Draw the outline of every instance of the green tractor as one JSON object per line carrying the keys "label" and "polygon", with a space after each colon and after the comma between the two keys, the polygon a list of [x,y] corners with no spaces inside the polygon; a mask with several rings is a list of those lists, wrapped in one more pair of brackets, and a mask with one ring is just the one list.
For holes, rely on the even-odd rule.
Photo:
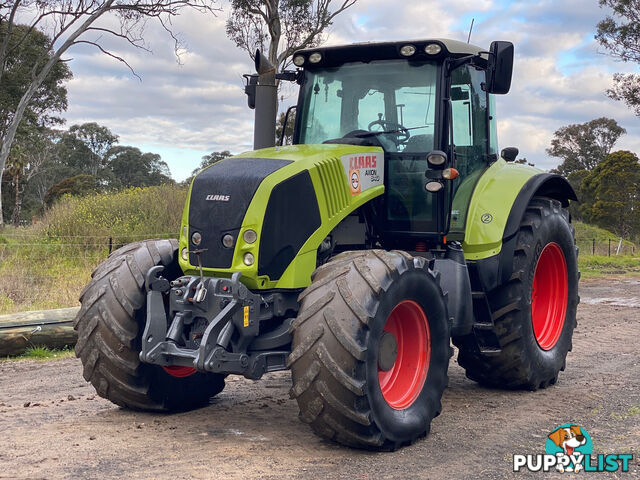
{"label": "green tractor", "polygon": [[[224,388],[226,375],[234,374],[257,380],[270,371],[292,370],[291,396],[299,403],[300,419],[321,436],[356,448],[395,449],[428,433],[432,419],[439,414],[453,343],[458,349],[458,361],[470,379],[492,387],[533,390],[555,384],[571,348],[578,301],[577,249],[567,207],[577,196],[564,178],[516,163],[517,149],[507,148],[498,153],[494,96],[510,91],[514,46],[508,42],[493,42],[489,51],[457,41],[435,39],[318,48],[296,52],[292,61],[298,69],[279,73],[258,53],[256,63],[259,75],[248,76],[249,105],[256,107],[256,145],[262,148],[226,159],[200,172],[192,181],[177,240],[150,240],[123,246],[98,267],[81,297],[82,307],[74,323],[79,335],[75,353],[82,359],[85,377],[100,395],[123,407],[152,411],[184,410],[204,405]],[[275,80],[297,82],[300,87],[292,146],[274,146]]]}

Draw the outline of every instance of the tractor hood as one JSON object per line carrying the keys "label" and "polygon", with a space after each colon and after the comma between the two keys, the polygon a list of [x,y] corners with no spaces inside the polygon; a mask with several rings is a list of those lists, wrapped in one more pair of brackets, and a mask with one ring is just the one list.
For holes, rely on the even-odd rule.
{"label": "tractor hood", "polygon": [[[320,243],[343,218],[367,201],[384,192],[384,156],[381,148],[340,145],[298,145],[258,150],[227,158],[201,171],[193,180],[183,216],[180,241],[182,270],[186,272],[197,272],[198,258],[208,275],[228,276],[237,271],[242,273],[244,282],[251,288],[304,288],[310,281],[309,274],[315,267],[315,254]],[[295,271],[297,262],[305,263],[304,270],[309,272],[301,279]]]}

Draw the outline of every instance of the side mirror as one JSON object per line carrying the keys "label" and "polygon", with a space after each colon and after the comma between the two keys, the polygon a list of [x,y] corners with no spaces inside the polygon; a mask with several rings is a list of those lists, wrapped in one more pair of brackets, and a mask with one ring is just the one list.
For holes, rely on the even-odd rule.
{"label": "side mirror", "polygon": [[487,81],[486,92],[493,94],[505,94],[509,92],[512,79],[514,52],[514,47],[511,42],[503,41],[495,41],[491,43],[487,69]]}
{"label": "side mirror", "polygon": [[501,152],[501,156],[505,161],[510,162],[514,162],[518,156],[519,152],[518,148],[514,147],[505,147]]}

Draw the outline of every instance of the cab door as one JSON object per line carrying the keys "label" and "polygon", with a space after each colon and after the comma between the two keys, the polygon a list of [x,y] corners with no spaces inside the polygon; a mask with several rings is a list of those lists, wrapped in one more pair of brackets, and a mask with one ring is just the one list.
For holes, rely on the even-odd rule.
{"label": "cab door", "polygon": [[485,71],[470,65],[465,65],[453,71],[451,77],[451,108],[453,120],[453,144],[450,151],[455,153],[455,166],[461,175],[454,182],[449,239],[463,241],[464,231],[469,204],[475,185],[488,166],[497,159],[496,131],[491,96],[484,91],[483,87],[486,81]]}

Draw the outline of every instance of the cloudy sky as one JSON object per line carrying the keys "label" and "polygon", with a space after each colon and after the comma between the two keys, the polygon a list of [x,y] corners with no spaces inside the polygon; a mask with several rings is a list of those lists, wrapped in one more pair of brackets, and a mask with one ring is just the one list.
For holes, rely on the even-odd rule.
{"label": "cloudy sky", "polygon": [[[543,0],[539,1],[475,0],[407,0],[402,2],[385,0],[358,0],[357,4],[337,18],[330,31],[328,44],[446,37],[466,41],[471,20],[476,19],[471,42],[487,48],[492,40],[510,40],[516,47],[513,87],[509,95],[498,97],[499,146],[518,146],[522,155],[546,170],[559,162],[545,154],[555,130],[564,125],[583,122],[603,116],[616,119],[628,132],[616,146],[640,153],[640,120],[622,104],[608,99],[604,92],[611,85],[613,72],[634,72],[635,66],[616,62],[604,54],[594,40],[596,25],[608,12],[598,7],[598,0]],[[225,36],[225,24],[229,10],[223,0],[223,9],[216,17],[186,11],[173,23],[184,44],[181,57],[182,65],[177,64],[171,40],[161,28],[149,22],[146,37],[153,53],[136,51],[121,43],[109,43],[113,51],[127,59],[143,80],[136,79],[124,66],[89,47],[78,47],[67,52],[74,78],[68,83],[69,108],[66,114],[67,125],[92,121],[108,127],[119,136],[121,143],[137,146],[142,150],[159,153],[168,164],[175,179],[182,180],[198,165],[202,156],[212,151],[227,150],[236,153],[252,149],[253,114],[246,106],[242,74],[252,72],[252,61]],[[295,103],[294,98],[288,98],[283,105]]]}

